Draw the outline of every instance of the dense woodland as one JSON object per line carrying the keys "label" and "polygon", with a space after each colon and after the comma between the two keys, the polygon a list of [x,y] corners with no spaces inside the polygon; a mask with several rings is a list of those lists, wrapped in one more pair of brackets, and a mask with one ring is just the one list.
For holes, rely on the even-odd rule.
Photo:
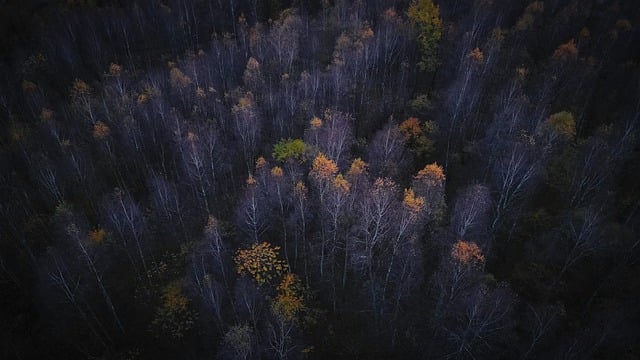
{"label": "dense woodland", "polygon": [[209,0],[75,1],[3,2],[0,11],[4,33],[0,55],[0,359],[131,359],[638,359],[640,355],[640,26],[640,9],[636,1],[592,0],[370,0]]}

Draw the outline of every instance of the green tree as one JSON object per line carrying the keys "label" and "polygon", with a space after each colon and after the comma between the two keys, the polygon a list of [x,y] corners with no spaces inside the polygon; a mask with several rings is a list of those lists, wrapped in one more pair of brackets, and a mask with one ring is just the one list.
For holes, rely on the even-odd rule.
{"label": "green tree", "polygon": [[272,155],[274,159],[281,162],[289,159],[293,159],[301,163],[305,161],[305,154],[307,147],[305,143],[300,139],[281,139],[278,143],[274,145]]}
{"label": "green tree", "polygon": [[418,64],[422,70],[429,72],[433,72],[438,64],[437,57],[438,44],[442,36],[442,22],[439,15],[439,7],[434,4],[433,0],[414,0],[411,4],[408,10],[408,17],[417,27],[419,32],[418,37],[421,53],[422,51],[421,59]]}

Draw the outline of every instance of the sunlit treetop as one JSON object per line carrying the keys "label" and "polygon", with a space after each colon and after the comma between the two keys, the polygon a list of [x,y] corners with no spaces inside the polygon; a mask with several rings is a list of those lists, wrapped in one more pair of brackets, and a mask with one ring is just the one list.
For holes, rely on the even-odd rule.
{"label": "sunlit treetop", "polygon": [[575,137],[576,131],[575,119],[572,113],[567,111],[562,111],[552,115],[543,122],[538,130],[539,134],[557,139],[560,138],[566,140],[571,140]]}
{"label": "sunlit treetop", "polygon": [[54,113],[52,110],[45,108],[43,108],[40,115],[40,119],[45,122],[48,121],[52,119],[54,115]]}
{"label": "sunlit treetop", "polygon": [[416,197],[413,188],[409,188],[404,190],[404,194],[403,205],[411,214],[416,215],[420,213],[424,209],[425,201],[424,197],[417,196]]}
{"label": "sunlit treetop", "polygon": [[282,162],[288,159],[292,159],[302,163],[302,162],[306,161],[305,155],[307,148],[306,144],[300,139],[281,139],[278,143],[274,145],[272,155],[275,160]]}
{"label": "sunlit treetop", "polygon": [[477,47],[469,53],[468,56],[471,59],[475,62],[479,64],[482,64],[484,60],[484,56],[483,52],[478,48],[480,47]]}
{"label": "sunlit treetop", "polygon": [[459,240],[452,246],[451,255],[452,259],[458,263],[462,265],[471,266],[481,266],[485,263],[485,258],[481,250],[476,243]]}
{"label": "sunlit treetop", "polygon": [[117,76],[121,74],[122,70],[122,67],[119,65],[115,63],[111,63],[109,66],[109,74],[113,76]]}
{"label": "sunlit treetop", "polygon": [[255,58],[251,57],[250,57],[246,65],[246,69],[252,71],[256,71],[260,69],[260,65],[258,61]]}
{"label": "sunlit treetop", "polygon": [[283,175],[283,171],[281,167],[277,166],[276,166],[271,169],[271,175],[275,178],[281,178]]}
{"label": "sunlit treetop", "polygon": [[261,156],[256,160],[256,164],[255,166],[256,170],[262,169],[266,164],[266,160],[265,159],[263,156]]}
{"label": "sunlit treetop", "polygon": [[351,186],[349,182],[344,178],[342,174],[338,174],[334,179],[333,181],[333,185],[335,189],[344,193],[348,193],[350,190]]}
{"label": "sunlit treetop", "polygon": [[75,79],[73,83],[72,82],[71,96],[74,97],[85,96],[90,94],[92,90],[89,85],[85,82],[79,79]]}
{"label": "sunlit treetop", "polygon": [[409,117],[408,119],[402,122],[399,126],[400,131],[403,133],[405,140],[409,140],[417,137],[422,134],[422,129],[420,125],[419,119],[415,117]]}
{"label": "sunlit treetop", "polygon": [[105,240],[107,236],[107,231],[103,228],[99,227],[89,232],[88,239],[90,243],[97,245],[102,244]]}
{"label": "sunlit treetop", "polygon": [[317,129],[321,127],[322,127],[323,123],[321,119],[318,117],[313,117],[309,122],[312,129]]}
{"label": "sunlit treetop", "polygon": [[246,180],[246,185],[249,186],[253,186],[257,184],[257,182],[255,178],[254,178],[252,174],[249,174],[249,175]]}
{"label": "sunlit treetop", "polygon": [[252,93],[251,92],[247,92],[243,95],[245,96],[240,97],[237,104],[232,107],[232,111],[234,114],[246,110],[250,109],[254,107],[254,98]]}
{"label": "sunlit treetop", "polygon": [[284,275],[277,289],[278,294],[273,303],[272,304],[272,309],[275,315],[286,321],[296,321],[300,312],[305,309],[303,290],[302,285],[299,279],[295,274],[288,273]]}
{"label": "sunlit treetop", "polygon": [[179,89],[183,89],[189,86],[192,82],[191,78],[184,74],[181,70],[176,67],[173,67],[170,71],[170,83],[172,87]]}
{"label": "sunlit treetop", "polygon": [[250,248],[238,250],[234,258],[237,273],[241,275],[245,274],[250,276],[258,285],[263,285],[268,282],[281,279],[288,270],[286,262],[278,257],[280,247],[274,246],[267,242],[254,243]]}
{"label": "sunlit treetop", "polygon": [[557,47],[552,56],[555,59],[565,60],[577,58],[578,54],[578,50],[574,39],[570,39],[567,43],[562,44]]}
{"label": "sunlit treetop", "polygon": [[110,129],[105,123],[101,121],[97,121],[94,125],[93,130],[93,137],[98,140],[103,140],[107,138],[110,134]]}
{"label": "sunlit treetop", "polygon": [[516,29],[521,30],[527,30],[532,26],[535,21],[535,15],[544,11],[544,1],[534,1],[526,7],[525,11],[516,24]]}
{"label": "sunlit treetop", "polygon": [[313,162],[311,171],[310,176],[318,180],[328,180],[334,177],[338,173],[338,169],[337,165],[334,161],[329,159],[321,152],[316,156]]}
{"label": "sunlit treetop", "polygon": [[429,164],[419,171],[417,175],[413,179],[424,184],[431,186],[440,186],[444,185],[445,177],[443,168],[436,163],[432,163],[434,164]]}
{"label": "sunlit treetop", "polygon": [[182,284],[178,281],[174,281],[165,287],[162,294],[162,302],[157,310],[156,315],[150,327],[158,334],[167,335],[175,339],[180,339],[188,335],[188,331],[192,328],[197,318],[198,314],[190,309],[189,304],[189,299],[185,294],[182,288]]}
{"label": "sunlit treetop", "polygon": [[367,172],[367,168],[368,166],[366,162],[364,162],[361,158],[358,158],[354,159],[347,174],[349,176],[357,176],[363,174]]}
{"label": "sunlit treetop", "polygon": [[302,181],[298,181],[295,186],[294,189],[294,194],[300,199],[306,199],[307,193],[308,192],[307,188],[303,182]]}
{"label": "sunlit treetop", "polygon": [[389,178],[377,178],[374,182],[373,192],[374,194],[382,192],[391,191],[395,191],[397,187],[396,183],[392,180]]}
{"label": "sunlit treetop", "polygon": [[192,144],[197,142],[199,138],[197,134],[191,131],[188,131],[187,134],[187,139],[189,143],[193,143]]}

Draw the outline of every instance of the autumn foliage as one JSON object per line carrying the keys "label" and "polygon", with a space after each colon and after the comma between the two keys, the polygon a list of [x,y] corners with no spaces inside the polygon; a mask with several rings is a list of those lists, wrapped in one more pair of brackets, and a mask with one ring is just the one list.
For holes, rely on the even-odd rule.
{"label": "autumn foliage", "polygon": [[311,177],[318,180],[327,180],[332,178],[338,173],[338,169],[337,165],[334,161],[329,159],[322,153],[318,153],[312,164],[312,168],[310,174]]}
{"label": "autumn foliage", "polygon": [[413,189],[409,188],[404,190],[404,198],[403,203],[404,207],[408,210],[413,214],[418,214],[423,210],[425,203],[424,197],[416,196]]}
{"label": "autumn foliage", "polygon": [[263,285],[281,278],[288,269],[286,262],[278,257],[280,246],[274,246],[266,242],[253,244],[249,249],[239,249],[234,258],[237,273],[242,275],[247,274],[259,285]]}
{"label": "autumn foliage", "polygon": [[458,263],[462,265],[471,266],[481,266],[485,263],[485,258],[480,249],[476,243],[459,240],[452,247],[451,253],[451,257]]}
{"label": "autumn foliage", "polygon": [[414,180],[426,185],[434,187],[439,187],[444,185],[445,180],[445,176],[443,168],[436,163],[432,163],[427,165],[417,173],[417,174],[414,178]]}
{"label": "autumn foliage", "polygon": [[285,274],[277,288],[277,295],[273,302],[272,307],[274,313],[283,319],[289,321],[295,321],[300,312],[305,309],[302,284],[297,276],[291,273]]}

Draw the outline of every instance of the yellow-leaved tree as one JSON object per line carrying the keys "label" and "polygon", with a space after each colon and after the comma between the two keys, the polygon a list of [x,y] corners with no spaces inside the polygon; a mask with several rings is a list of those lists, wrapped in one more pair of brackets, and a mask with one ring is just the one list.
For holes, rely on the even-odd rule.
{"label": "yellow-leaved tree", "polygon": [[291,322],[297,322],[299,318],[299,315],[305,308],[302,284],[297,276],[291,273],[286,273],[277,288],[277,295],[272,304],[272,311],[280,319]]}
{"label": "yellow-leaved tree", "polygon": [[279,281],[288,270],[288,266],[284,260],[280,259],[278,255],[280,248],[279,246],[274,246],[267,242],[254,243],[249,249],[239,249],[234,258],[236,266],[237,273],[242,275],[247,273],[258,285],[262,285],[275,281]]}

